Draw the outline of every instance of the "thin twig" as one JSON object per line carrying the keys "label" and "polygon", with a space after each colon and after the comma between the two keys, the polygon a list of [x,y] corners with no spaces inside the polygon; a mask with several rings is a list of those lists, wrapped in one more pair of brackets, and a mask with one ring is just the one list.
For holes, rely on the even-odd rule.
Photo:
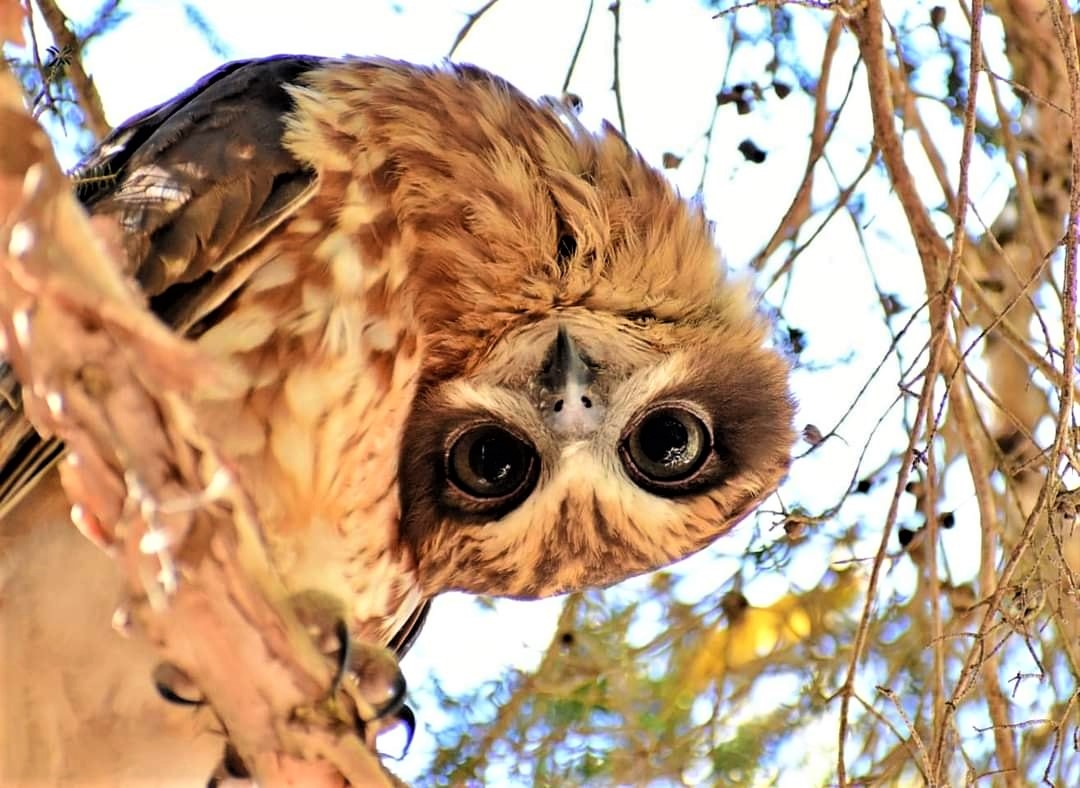
{"label": "thin twig", "polygon": [[488,0],[482,7],[475,12],[468,15],[464,24],[458,32],[452,45],[447,54],[447,59],[452,59],[459,46],[470,32],[475,24],[482,18],[484,14],[496,4],[499,0]]}
{"label": "thin twig", "polygon": [[592,19],[595,0],[589,0],[587,11],[574,52],[570,62],[562,85],[561,92],[564,95],[568,92],[570,83],[580,55]]}
{"label": "thin twig", "polygon": [[614,0],[609,7],[614,19],[613,50],[613,82],[612,87],[615,97],[620,131],[625,138],[626,135],[626,125],[623,105],[620,75],[620,44],[621,40],[620,25],[620,13],[621,9],[620,0]]}
{"label": "thin twig", "polygon": [[[1047,98],[1037,93],[1026,86],[1014,80],[999,74],[987,68],[985,72],[996,81],[1004,82],[1019,94],[1044,105],[1066,116],[1070,116],[1070,112]],[[1002,128],[1006,127],[1003,123]]]}
{"label": "thin twig", "polygon": [[1075,29],[1071,13],[1064,0],[1060,3],[1050,3],[1052,16],[1063,52],[1070,90],[1071,128],[1071,165],[1069,219],[1066,234],[1062,313],[1063,321],[1063,345],[1062,380],[1059,392],[1059,404],[1052,461],[1063,455],[1065,445],[1069,435],[1069,424],[1074,398],[1073,381],[1076,363],[1077,319],[1077,259],[1080,242],[1080,67]]}
{"label": "thin twig", "polygon": [[[998,585],[987,601],[987,609],[976,636],[982,640],[993,625],[1003,597],[1030,544],[1032,536],[1059,482],[1056,470],[1056,460],[1064,455],[1065,442],[1068,438],[1074,391],[1073,384],[1076,350],[1077,272],[1077,249],[1080,215],[1080,67],[1077,63],[1077,49],[1069,12],[1055,1],[1048,4],[1064,57],[1070,89],[1072,152],[1071,156],[1072,176],[1069,222],[1067,236],[1063,296],[1063,367],[1060,373],[1059,398],[1060,405],[1056,420],[1055,438],[1046,475],[1016,543],[999,575]],[[968,656],[960,672],[949,708],[955,709],[959,700],[970,689],[980,662],[974,649]]]}
{"label": "thin twig", "polygon": [[86,126],[93,134],[96,139],[102,139],[112,128],[106,120],[102,102],[92,78],[87,73],[82,62],[82,44],[70,28],[67,17],[53,0],[36,0],[39,9],[48,27],[56,45],[61,51],[66,52],[69,59],[66,66],[66,72],[75,93],[76,100],[83,112]]}
{"label": "thin twig", "polygon": [[[967,235],[965,226],[969,197],[969,173],[976,118],[976,102],[978,81],[981,68],[981,29],[983,10],[982,0],[973,0],[971,30],[969,74],[959,169],[959,179],[953,225],[953,242],[946,279],[942,292],[942,307],[938,315],[932,317],[932,348],[925,384],[932,387],[948,334],[945,305],[949,303],[955,290]],[[937,569],[938,519],[933,511],[936,503],[933,443],[937,421],[929,422],[927,440],[929,463],[927,478],[930,489],[926,497],[928,538],[931,546],[928,567],[933,636],[937,641],[941,635],[940,589]],[[944,707],[944,652],[941,647],[934,647],[934,721],[935,739],[931,749],[932,781],[944,781],[946,732],[949,728],[949,718]],[[929,293],[934,281],[928,278],[926,282]],[[1002,765],[1006,768],[1014,768],[1014,764]]]}
{"label": "thin twig", "polygon": [[[814,115],[810,138],[810,147],[802,180],[787,210],[769,240],[749,265],[756,270],[760,270],[773,252],[801,226],[809,216],[815,169],[836,126],[836,121],[846,102],[854,80],[855,68],[849,81],[848,92],[836,114],[832,115],[828,110],[827,91],[829,86],[833,63],[844,26],[843,21],[839,16],[835,16],[829,30],[824,49],[819,76],[814,97]],[[828,123],[831,116],[834,123]]]}
{"label": "thin twig", "polygon": [[[709,124],[702,138],[703,147],[702,168],[696,192],[699,196],[703,196],[707,176],[711,160],[712,142],[721,107],[718,99],[714,104]],[[729,25],[729,36],[725,64],[720,82],[721,90],[727,85],[728,77],[736,50],[736,43],[738,39],[738,31],[734,25]]]}
{"label": "thin twig", "polygon": [[851,23],[866,67],[875,139],[911,228],[922,266],[927,292],[930,297],[931,351],[908,444],[903,455],[893,496],[867,586],[867,596],[856,633],[845,682],[839,691],[841,703],[838,737],[837,775],[839,786],[847,786],[845,755],[850,700],[856,673],[866,647],[876,588],[898,511],[900,497],[904,491],[915,454],[921,426],[927,416],[947,330],[945,293],[939,269],[940,262],[949,256],[926,211],[904,158],[902,147],[895,129],[891,84],[883,37],[884,20],[880,0],[870,0],[861,14],[852,17]]}
{"label": "thin twig", "polygon": [[1072,708],[1075,704],[1077,699],[1078,693],[1074,691],[1070,696],[1057,722],[1053,723],[1055,730],[1054,740],[1048,762],[1043,773],[1043,782],[1051,786],[1054,784],[1050,779],[1050,773],[1054,763],[1057,753],[1063,749],[1063,741],[1068,719],[1071,713]]}
{"label": "thin twig", "polygon": [[[918,757],[919,767],[924,777],[928,782],[932,781],[932,769],[927,750],[919,734],[917,726],[913,724],[904,709],[903,705],[897,697],[895,692],[884,686],[877,686],[876,690],[890,700],[909,732],[911,743],[908,748]],[[907,744],[906,740],[902,737],[898,737],[903,743]]]}

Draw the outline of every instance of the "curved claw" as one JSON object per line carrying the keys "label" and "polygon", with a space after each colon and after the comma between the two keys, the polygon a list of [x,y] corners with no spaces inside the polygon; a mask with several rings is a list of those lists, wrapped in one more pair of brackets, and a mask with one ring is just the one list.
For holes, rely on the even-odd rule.
{"label": "curved claw", "polygon": [[234,784],[234,781],[250,779],[251,775],[239,754],[231,742],[226,742],[221,760],[207,783],[207,788],[216,788],[224,784]]}
{"label": "curved claw", "polygon": [[330,691],[331,695],[337,692],[345,675],[347,674],[352,655],[352,643],[346,622],[340,618],[335,622],[334,633],[340,647],[336,650],[337,660],[335,674],[331,684]]}
{"label": "curved claw", "polygon": [[[393,651],[361,640],[354,641],[350,633],[345,608],[340,599],[322,591],[312,589],[291,595],[290,602],[297,617],[322,653],[335,660],[335,672],[329,690],[331,698],[341,690],[353,699],[357,717],[362,724],[395,718],[404,705],[407,687]],[[411,632],[421,626],[427,609],[424,605],[414,616],[409,627]]]}
{"label": "curved claw", "polygon": [[346,623],[342,620],[335,622],[334,632],[340,647],[336,650],[337,660],[337,670],[330,690],[335,693],[347,677],[366,705],[370,706],[374,719],[385,719],[394,716],[403,707],[407,691],[406,681],[393,654],[384,648],[363,642],[354,642],[350,637]]}
{"label": "curved claw", "polygon": [[387,756],[399,761],[403,760],[408,753],[412,743],[416,729],[416,717],[411,707],[406,704],[401,706],[396,715],[396,720],[404,725],[406,729],[406,739],[400,755],[396,756]]}
{"label": "curved claw", "polygon": [[152,673],[152,680],[157,691],[162,698],[168,702],[179,705],[194,706],[201,706],[205,704],[205,698],[201,697],[194,699],[185,695],[201,695],[199,690],[187,675],[172,663],[162,662],[155,667]]}

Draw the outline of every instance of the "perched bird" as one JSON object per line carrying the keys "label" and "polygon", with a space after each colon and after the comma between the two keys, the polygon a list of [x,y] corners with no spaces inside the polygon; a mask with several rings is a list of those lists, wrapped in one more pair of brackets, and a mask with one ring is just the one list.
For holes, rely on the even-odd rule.
{"label": "perched bird", "polygon": [[[255,498],[275,565],[289,591],[337,600],[351,638],[406,649],[431,598],[447,590],[530,599],[611,583],[682,559],[726,533],[776,487],[789,464],[793,410],[785,361],[765,344],[768,330],[743,288],[727,280],[701,207],[685,200],[609,126],[593,134],[556,101],[533,101],[497,77],[472,66],[423,67],[385,59],[281,56],[227,64],[181,95],[120,125],[74,173],[79,195],[91,213],[115,218],[123,230],[127,270],[145,292],[150,308],[230,371],[221,386],[191,392],[191,407]],[[119,584],[110,562],[66,523],[67,507],[51,466],[63,448],[39,439],[25,422],[10,373],[0,386],[0,604],[1,782],[205,779],[221,747],[198,714],[166,705],[150,686],[155,656],[147,645],[114,637],[107,624]]]}

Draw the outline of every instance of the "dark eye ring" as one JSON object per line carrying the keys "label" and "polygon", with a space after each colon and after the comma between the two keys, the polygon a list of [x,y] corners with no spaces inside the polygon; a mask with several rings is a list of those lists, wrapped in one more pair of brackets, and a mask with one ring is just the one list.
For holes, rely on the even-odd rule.
{"label": "dark eye ring", "polygon": [[665,405],[647,412],[635,422],[625,435],[619,448],[624,466],[633,478],[642,486],[663,488],[673,483],[684,482],[702,467],[712,448],[711,434],[704,421],[687,408],[676,405]]}
{"label": "dark eye ring", "polygon": [[536,452],[532,445],[500,426],[491,423],[477,425],[466,429],[453,440],[446,454],[445,467],[448,480],[462,493],[472,499],[485,502],[503,501],[527,491],[536,481],[538,461]]}

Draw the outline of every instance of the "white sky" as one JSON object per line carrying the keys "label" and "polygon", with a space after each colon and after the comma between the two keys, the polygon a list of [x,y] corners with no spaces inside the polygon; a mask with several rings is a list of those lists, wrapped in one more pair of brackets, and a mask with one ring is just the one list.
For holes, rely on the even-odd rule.
{"label": "white sky", "polygon": [[[686,157],[672,178],[686,195],[695,192],[700,177],[702,141],[727,57],[726,28],[695,0],[623,0],[621,62],[628,137],[656,165],[666,150]],[[481,1],[408,2],[399,14],[390,2],[220,0],[196,4],[235,59],[287,52],[319,54],[381,54],[422,62],[441,61],[468,13]],[[806,330],[810,342],[802,363],[830,364],[851,353],[851,363],[813,372],[797,370],[793,381],[800,404],[799,425],[809,422],[827,430],[843,412],[888,347],[889,339],[872,298],[866,264],[850,220],[842,215],[832,222],[799,261],[784,312],[788,322]],[[721,246],[736,271],[760,249],[785,210],[806,163],[811,102],[797,90],[784,101],[769,100],[749,116],[736,116],[733,105],[722,108],[711,149],[712,163],[704,194]],[[222,62],[188,21],[178,0],[130,0],[131,17],[90,49],[86,59],[112,124],[173,95]],[[479,613],[472,599],[452,595],[438,602],[418,645],[403,664],[414,685],[434,671],[452,693],[497,676],[503,664],[533,665],[547,643],[560,605],[558,600],[533,603],[500,602],[496,616]],[[502,0],[476,26],[455,57],[494,70],[531,95],[558,94],[588,6],[587,0]],[[816,512],[833,504],[850,483],[862,442],[896,390],[897,366],[892,359],[842,431],[849,443],[835,441],[794,467],[784,499]],[[921,302],[917,262],[898,209],[884,184],[871,188],[864,230],[883,287],[912,308]],[[587,126],[616,115],[611,86],[612,17],[606,0],[599,0],[571,87],[584,101]],[[710,593],[731,573],[754,528],[745,525],[739,533],[688,562],[681,594],[691,600]],[[830,162],[845,185],[861,168],[867,152],[869,114],[862,103],[865,86],[858,78],[836,139],[850,139],[850,155]],[[962,559],[976,553],[977,528],[971,491],[960,481],[948,490],[957,507],[958,526],[943,536],[961,580],[975,570]],[[753,604],[767,604],[794,584],[806,588],[819,579],[828,561],[808,553],[781,577],[765,576],[743,589]],[[972,169],[972,195],[989,222],[1005,198],[1006,184],[995,181],[995,169],[977,149]],[[802,12],[797,32],[801,57],[816,72],[829,16]],[[422,771],[432,744],[422,722],[434,709],[420,707],[421,725],[412,752],[397,768],[407,780]],[[741,73],[757,76],[772,53],[767,45],[746,48],[733,64],[731,83]],[[863,470],[876,468],[898,442],[899,421],[891,419],[873,444]],[[855,56],[849,46],[837,58],[829,105],[835,107],[843,96]],[[880,499],[867,496],[852,498],[844,517],[880,517]],[[735,148],[746,137],[770,153],[765,165],[747,164]],[[86,19],[99,0],[65,0],[63,7],[76,19]],[[819,172],[815,200],[823,204],[837,192],[826,171]],[[947,161],[957,161],[958,135],[944,132],[939,141]],[[931,183],[923,158],[913,150],[911,162],[923,183]],[[887,582],[902,588],[912,579],[901,564]],[[902,8],[928,8],[931,3],[887,3],[896,21]],[[948,121],[929,105],[926,112],[947,132]],[[860,555],[872,555],[877,543],[867,543]],[[911,336],[905,346],[915,348],[924,338]],[[795,74],[779,75],[794,85]]]}

